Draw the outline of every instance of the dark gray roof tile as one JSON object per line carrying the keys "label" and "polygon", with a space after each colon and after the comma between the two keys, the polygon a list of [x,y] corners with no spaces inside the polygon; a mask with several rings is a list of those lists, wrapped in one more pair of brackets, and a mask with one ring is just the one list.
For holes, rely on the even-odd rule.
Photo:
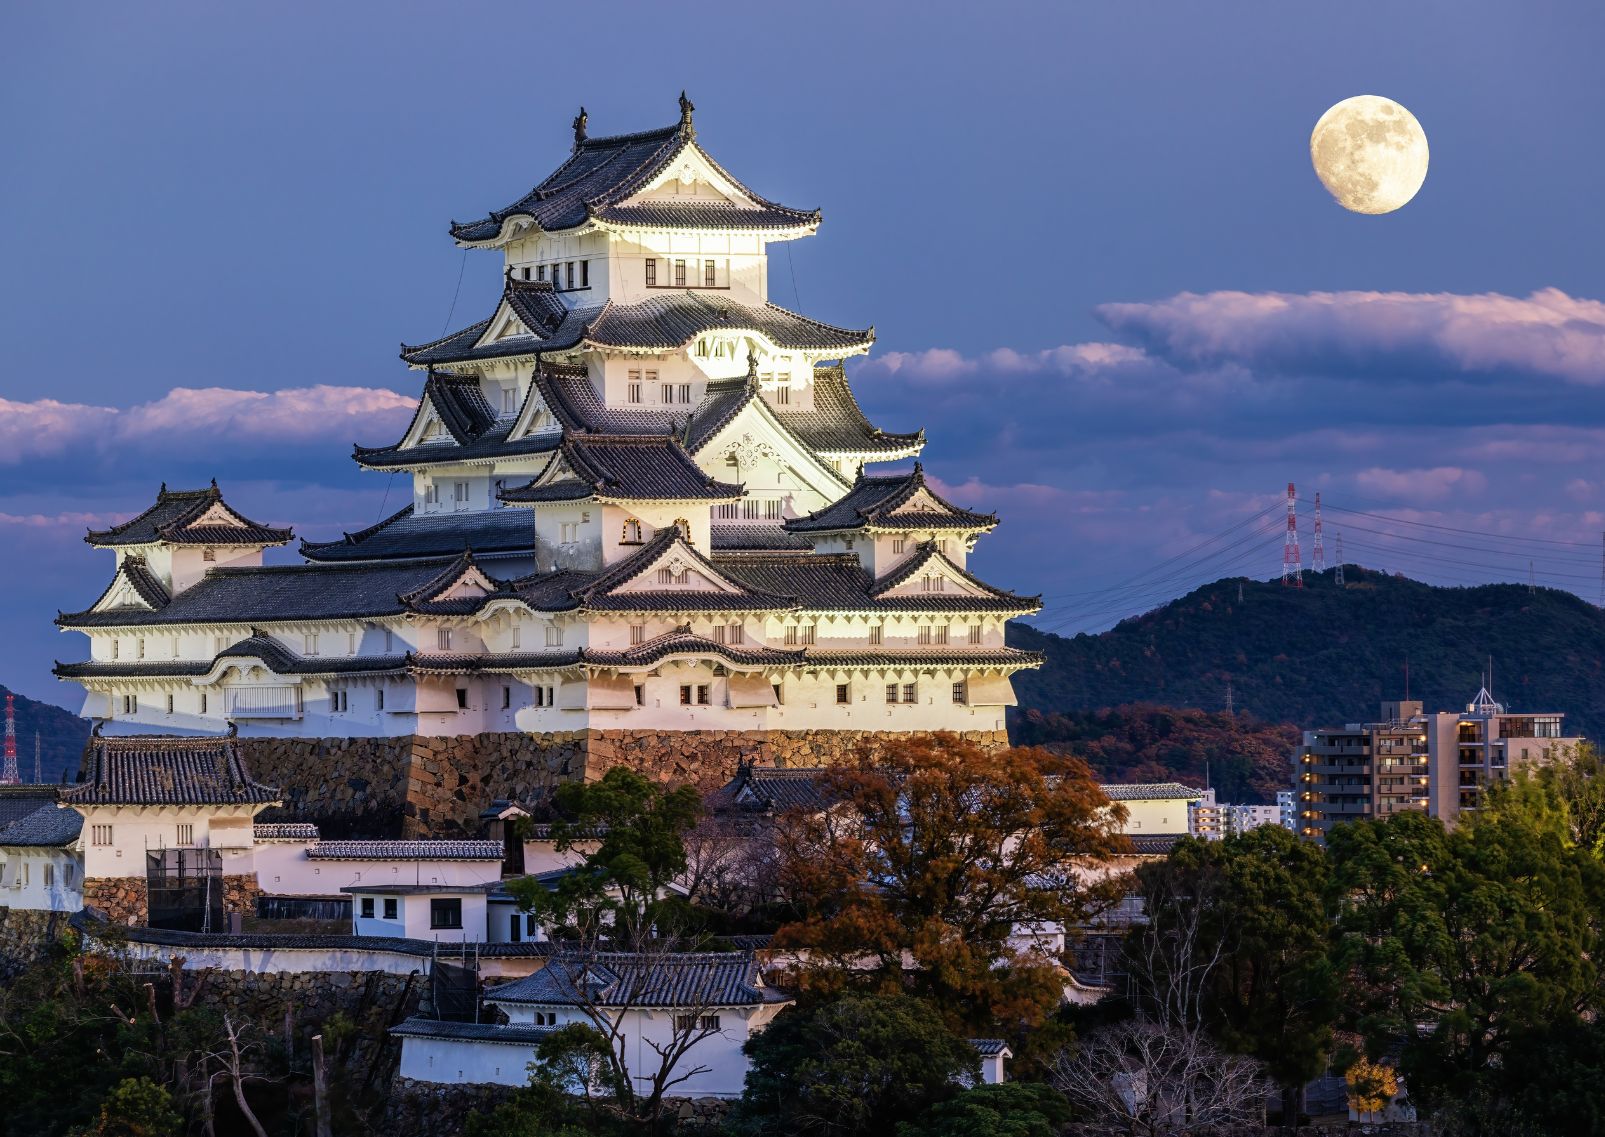
{"label": "dark gray roof tile", "polygon": [[709,953],[662,956],[627,953],[599,953],[589,956],[557,955],[533,975],[486,989],[484,998],[491,1002],[571,1007],[582,1001],[581,988],[588,992],[586,1000],[602,1006],[685,1008],[744,1006],[790,1002],[790,996],[764,984],[752,953]]}
{"label": "dark gray roof tile", "polygon": [[21,847],[58,847],[67,845],[78,839],[82,827],[83,817],[73,809],[61,807],[54,802],[49,802],[0,829],[0,846]]}
{"label": "dark gray roof tile", "polygon": [[71,805],[275,804],[279,799],[278,791],[251,781],[235,737],[187,737],[142,735],[119,737],[95,736],[91,741],[89,758],[80,783],[62,791],[62,799]]}
{"label": "dark gray roof tile", "polygon": [[[169,491],[163,483],[154,504],[128,521],[104,530],[88,532],[84,541],[96,546],[109,547],[156,543],[218,545],[278,545],[288,542],[294,534],[290,529],[265,526],[244,517],[226,504],[214,480],[209,488],[192,491]],[[215,506],[220,506],[227,520],[196,524]]]}
{"label": "dark gray roof tile", "polygon": [[[869,476],[860,472],[851,491],[842,498],[809,516],[786,521],[786,528],[793,532],[826,532],[867,528],[914,530],[989,530],[997,524],[996,515],[976,513],[953,505],[940,497],[928,485],[921,465],[917,463],[911,473]],[[933,506],[910,510],[903,508],[920,493],[926,496]]]}
{"label": "dark gray roof tile", "polygon": [[318,860],[386,861],[461,860],[501,862],[504,855],[502,842],[488,840],[337,840],[319,842],[307,851],[307,859]]}
{"label": "dark gray roof tile", "polygon": [[480,556],[518,553],[533,554],[534,536],[533,519],[526,510],[504,509],[457,514],[416,515],[411,504],[370,528],[347,534],[340,540],[317,543],[302,541],[300,555],[311,561],[328,562],[436,558],[470,548]]}
{"label": "dark gray roof tile", "polygon": [[674,439],[661,436],[612,435],[576,435],[567,437],[541,473],[527,485],[501,491],[500,500],[518,504],[587,499],[630,501],[731,501],[742,497],[742,486],[719,482],[704,473]]}

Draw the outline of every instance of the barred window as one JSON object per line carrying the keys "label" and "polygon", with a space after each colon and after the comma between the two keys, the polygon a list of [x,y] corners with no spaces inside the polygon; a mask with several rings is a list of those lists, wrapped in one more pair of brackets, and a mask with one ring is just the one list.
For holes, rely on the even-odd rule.
{"label": "barred window", "polygon": [[647,258],[645,262],[645,286],[654,288],[657,284],[657,258]]}
{"label": "barred window", "polygon": [[630,625],[630,643],[633,645],[638,645],[645,642],[645,625]]}
{"label": "barred window", "polygon": [[915,703],[917,694],[916,684],[912,683],[904,683],[902,690],[902,702],[909,704]]}
{"label": "barred window", "polygon": [[799,628],[795,625],[787,625],[784,630],[784,644],[788,646],[793,646],[798,644],[799,640]]}
{"label": "barred window", "polygon": [[683,288],[687,286],[687,268],[685,259],[676,259],[673,266],[674,278],[674,287],[679,288]]}
{"label": "barred window", "polygon": [[878,646],[883,644],[883,639],[884,627],[881,625],[874,625],[869,628],[869,644],[873,646]]}
{"label": "barred window", "polygon": [[982,644],[983,627],[979,624],[973,624],[969,626],[968,638],[970,644],[977,645]]}
{"label": "barred window", "polygon": [[932,641],[932,627],[923,625],[918,627],[917,642],[920,645],[929,645]]}
{"label": "barred window", "polygon": [[952,684],[951,692],[952,702],[955,704],[963,704],[967,702],[967,683],[963,681],[959,681]]}
{"label": "barred window", "polygon": [[92,845],[104,847],[112,845],[112,826],[108,824],[96,824],[91,827],[92,833]]}
{"label": "barred window", "polygon": [[805,625],[801,627],[802,637],[802,643],[805,645],[814,645],[816,642],[816,637],[817,625]]}
{"label": "barred window", "polygon": [[716,288],[716,261],[709,259],[704,261],[704,288]]}
{"label": "barred window", "polygon": [[933,628],[934,636],[934,642],[938,645],[947,645],[949,642],[949,635],[950,629],[948,625],[940,625]]}
{"label": "barred window", "polygon": [[446,628],[441,628],[437,630],[437,646],[439,651],[450,651],[452,647],[452,629]]}
{"label": "barred window", "polygon": [[850,690],[848,684],[837,684],[835,693],[836,695],[835,700],[837,704],[846,704],[850,702]]}

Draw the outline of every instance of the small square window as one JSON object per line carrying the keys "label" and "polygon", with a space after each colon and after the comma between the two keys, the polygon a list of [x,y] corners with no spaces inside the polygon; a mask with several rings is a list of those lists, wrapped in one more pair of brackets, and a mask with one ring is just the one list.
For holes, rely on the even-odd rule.
{"label": "small square window", "polygon": [[869,630],[869,644],[873,646],[878,646],[883,644],[883,639],[884,627],[881,625],[872,625]]}
{"label": "small square window", "polygon": [[638,645],[645,642],[645,625],[630,625],[630,643],[633,645]]}
{"label": "small square window", "polygon": [[432,898],[430,904],[430,929],[459,929],[463,928],[462,915],[462,899],[454,898]]}
{"label": "small square window", "polygon": [[361,902],[360,913],[362,918],[371,919],[375,917],[375,899],[372,897],[362,897]]}
{"label": "small square window", "polygon": [[456,688],[456,702],[459,709],[468,709],[468,692],[466,688]]}
{"label": "small square window", "polygon": [[897,683],[888,683],[885,689],[887,704],[896,704],[898,700],[899,689]]}
{"label": "small square window", "polygon": [[905,683],[902,689],[902,701],[906,704],[911,704],[916,702],[916,684],[912,683]]}
{"label": "small square window", "polygon": [[696,700],[698,705],[711,705],[711,690],[709,685],[705,684],[697,685],[696,692]]}
{"label": "small square window", "polygon": [[385,898],[383,902],[383,918],[387,920],[394,920],[398,919],[398,909],[399,901],[395,898]]}
{"label": "small square window", "polygon": [[846,704],[850,702],[850,690],[848,684],[837,684],[835,690],[835,702],[838,704]]}
{"label": "small square window", "polygon": [[962,681],[952,683],[952,702],[955,704],[963,704],[967,702],[967,684]]}

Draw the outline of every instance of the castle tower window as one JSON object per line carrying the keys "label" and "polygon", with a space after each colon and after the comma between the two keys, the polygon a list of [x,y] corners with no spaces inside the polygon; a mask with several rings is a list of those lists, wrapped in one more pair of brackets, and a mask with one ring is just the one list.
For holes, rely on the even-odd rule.
{"label": "castle tower window", "polygon": [[802,626],[801,631],[803,645],[814,645],[816,642],[816,637],[817,625],[810,624]]}
{"label": "castle tower window", "polygon": [[546,281],[546,270],[544,265],[536,265],[536,279],[539,281]]}
{"label": "castle tower window", "polygon": [[645,687],[641,684],[634,685],[634,701],[637,706],[645,706]]}
{"label": "castle tower window", "polygon": [[203,562],[215,562],[216,558],[215,550],[211,547],[207,547],[202,550],[202,558]]}
{"label": "castle tower window", "polygon": [[709,685],[705,684],[698,684],[696,690],[696,700],[698,705],[706,706],[711,704],[711,689]]}
{"label": "castle tower window", "polygon": [[968,635],[969,644],[978,645],[982,643],[983,627],[979,624],[973,624],[969,626]]}
{"label": "castle tower window", "polygon": [[170,693],[166,695],[166,713],[171,716],[174,712],[174,695]]}
{"label": "castle tower window", "polygon": [[642,527],[640,521],[635,518],[629,518],[624,521],[622,529],[621,543],[626,544],[637,545],[642,543]]}
{"label": "castle tower window", "polygon": [[902,701],[906,704],[911,704],[916,702],[917,689],[915,683],[904,683],[902,690]]}
{"label": "castle tower window", "polygon": [[382,712],[385,708],[385,692],[381,687],[375,691],[375,710]]}
{"label": "castle tower window", "polygon": [[717,287],[716,280],[716,265],[714,260],[709,259],[704,261],[704,287],[711,289]]}
{"label": "castle tower window", "polygon": [[885,691],[887,704],[896,704],[898,700],[899,689],[897,683],[890,683],[886,685]]}
{"label": "castle tower window", "polygon": [[683,404],[689,404],[691,401],[691,385],[688,383],[679,384],[679,401]]}
{"label": "castle tower window", "polygon": [[589,260],[579,262],[580,272],[580,287],[585,288],[589,288]]}
{"label": "castle tower window", "polygon": [[727,625],[714,625],[712,630],[714,642],[720,644],[727,644]]}
{"label": "castle tower window", "polygon": [[906,539],[902,537],[896,537],[892,543],[892,554],[897,555],[901,554],[905,551],[906,543]]}
{"label": "castle tower window", "polygon": [[110,659],[115,660],[120,659],[120,640],[114,637],[110,641]]}
{"label": "castle tower window", "polygon": [[778,499],[769,499],[764,502],[764,516],[766,520],[778,520],[782,519],[782,502]]}
{"label": "castle tower window", "polygon": [[951,696],[953,704],[963,704],[967,702],[967,683],[963,681],[953,682],[951,689]]}
{"label": "castle tower window", "polygon": [[92,826],[92,845],[102,847],[112,846],[112,826],[108,824],[97,824]]}
{"label": "castle tower window", "polygon": [[874,625],[869,628],[869,644],[873,646],[879,646],[883,644],[884,625]]}
{"label": "castle tower window", "polygon": [[458,687],[455,692],[456,696],[456,705],[459,710],[464,710],[468,709],[468,692],[466,688]]}
{"label": "castle tower window", "polygon": [[730,624],[728,630],[728,643],[738,645],[744,643],[744,630],[742,624]]}
{"label": "castle tower window", "polygon": [[789,383],[777,385],[774,390],[775,402],[778,405],[789,405],[791,402],[791,388]]}
{"label": "castle tower window", "polygon": [[203,692],[199,694],[199,713],[204,716],[208,713],[208,698],[207,693]]}
{"label": "castle tower window", "polygon": [[140,659],[144,659],[146,655],[146,643],[145,639],[141,637],[136,639],[136,656]]}
{"label": "castle tower window", "polygon": [[647,258],[645,261],[645,283],[646,287],[657,287],[657,258]]}
{"label": "castle tower window", "polygon": [[630,381],[627,386],[627,401],[632,404],[640,404],[643,400],[642,384],[637,381]]}
{"label": "castle tower window", "polygon": [[510,686],[502,686],[502,709],[510,709],[511,705],[511,699],[512,691]]}
{"label": "castle tower window", "polygon": [[638,645],[645,642],[645,625],[630,625],[630,643],[633,645]]}
{"label": "castle tower window", "polygon": [[686,261],[682,259],[676,259],[673,266],[674,276],[674,287],[679,288],[683,288],[687,286],[687,276]]}
{"label": "castle tower window", "polygon": [[934,636],[934,642],[938,645],[947,645],[949,642],[949,635],[950,629],[948,625],[940,625],[933,628]]}
{"label": "castle tower window", "polygon": [[562,628],[557,626],[547,626],[545,638],[547,647],[557,647],[563,645],[564,633]]}
{"label": "castle tower window", "polygon": [[526,281],[531,280],[532,270],[530,266],[524,266],[522,269],[522,279]]}
{"label": "castle tower window", "polygon": [[926,646],[930,645],[932,641],[932,627],[923,625],[918,627],[917,640],[917,644]]}
{"label": "castle tower window", "polygon": [[798,645],[799,639],[799,630],[797,625],[787,625],[784,630],[784,636],[783,641],[785,645],[790,646]]}
{"label": "castle tower window", "polygon": [[315,656],[319,654],[319,636],[317,632],[304,634],[303,654],[310,656]]}
{"label": "castle tower window", "polygon": [[453,631],[449,628],[441,628],[437,630],[437,648],[441,651],[450,651],[452,648],[452,641]]}
{"label": "castle tower window", "polygon": [[567,262],[565,268],[565,284],[566,288],[571,290],[575,288],[575,262]]}
{"label": "castle tower window", "polygon": [[850,703],[850,690],[848,684],[837,684],[835,688],[835,702],[839,705],[844,705]]}

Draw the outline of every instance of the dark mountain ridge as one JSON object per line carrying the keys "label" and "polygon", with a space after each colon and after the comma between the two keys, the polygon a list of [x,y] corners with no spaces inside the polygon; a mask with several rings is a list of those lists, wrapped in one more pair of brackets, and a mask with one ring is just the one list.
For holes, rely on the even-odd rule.
{"label": "dark mountain ridge", "polygon": [[1570,592],[1508,584],[1443,587],[1345,565],[1346,585],[1336,586],[1333,571],[1305,574],[1303,589],[1236,577],[1217,581],[1096,635],[1057,636],[1020,623],[1010,624],[1009,643],[1047,653],[1045,668],[1015,676],[1021,714],[1086,711],[1139,703],[1222,711],[1230,688],[1234,708],[1264,721],[1310,728],[1366,719],[1377,714],[1379,701],[1405,697],[1408,664],[1408,693],[1432,710],[1456,709],[1474,697],[1493,659],[1493,694],[1512,710],[1565,712],[1568,730],[1598,739],[1605,731],[1605,613]]}
{"label": "dark mountain ridge", "polygon": [[[41,781],[48,783],[59,783],[65,773],[70,781],[77,773],[82,753],[91,729],[88,721],[61,707],[15,694],[15,710],[19,775],[24,783],[34,782],[35,735],[38,735],[41,772]],[[4,696],[11,691],[0,685],[0,715],[4,715]]]}

